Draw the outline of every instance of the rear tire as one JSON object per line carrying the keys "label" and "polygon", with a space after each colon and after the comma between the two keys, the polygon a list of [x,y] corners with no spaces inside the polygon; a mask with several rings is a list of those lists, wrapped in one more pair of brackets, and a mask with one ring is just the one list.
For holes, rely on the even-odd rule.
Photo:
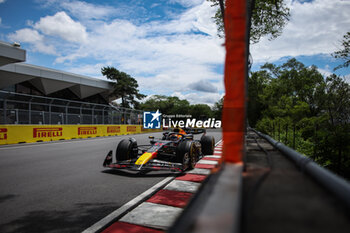
{"label": "rear tire", "polygon": [[192,159],[194,156],[194,146],[193,142],[189,141],[183,141],[181,142],[180,142],[176,149],[176,162],[181,163],[183,166],[183,171],[184,171],[189,168],[192,169]]}
{"label": "rear tire", "polygon": [[197,157],[196,153],[192,153],[192,155],[190,157],[190,163],[189,168],[190,170],[194,169],[197,162]]}
{"label": "rear tire", "polygon": [[202,153],[205,155],[213,155],[214,151],[215,144],[215,140],[213,136],[205,135],[204,134],[201,138]]}
{"label": "rear tire", "polygon": [[124,139],[120,141],[117,147],[116,152],[116,161],[122,161],[136,158],[138,153],[137,143],[135,139],[134,138],[130,138],[128,139]]}

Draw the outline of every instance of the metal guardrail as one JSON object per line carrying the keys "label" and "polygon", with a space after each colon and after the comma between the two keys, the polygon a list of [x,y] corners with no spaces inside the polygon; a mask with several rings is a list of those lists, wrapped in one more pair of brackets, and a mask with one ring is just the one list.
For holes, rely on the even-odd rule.
{"label": "metal guardrail", "polygon": [[251,128],[255,132],[261,137],[268,141],[271,144],[280,151],[293,161],[303,171],[307,173],[311,176],[318,182],[331,192],[347,205],[350,210],[350,183],[344,179],[338,176],[332,172],[320,166],[313,161],[309,158],[288,147],[282,143],[277,141],[273,139],[269,136],[262,133]]}
{"label": "metal guardrail", "polygon": [[0,124],[83,124],[142,124],[143,112],[139,110],[124,108],[111,105],[107,105],[84,102],[55,98],[30,95],[4,91],[0,91]]}

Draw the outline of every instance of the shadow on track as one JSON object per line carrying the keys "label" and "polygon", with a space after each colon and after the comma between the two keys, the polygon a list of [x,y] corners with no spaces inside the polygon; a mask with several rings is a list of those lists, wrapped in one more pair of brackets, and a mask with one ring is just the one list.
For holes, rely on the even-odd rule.
{"label": "shadow on track", "polygon": [[183,173],[172,172],[168,172],[154,171],[145,172],[139,173],[141,172],[136,172],[124,170],[119,170],[107,169],[100,172],[114,175],[130,177],[139,178],[141,177],[150,178],[158,177],[179,176],[183,175]]}
{"label": "shadow on track", "polygon": [[0,196],[0,203],[2,203],[15,198],[19,195],[9,194],[7,195]]}
{"label": "shadow on track", "polygon": [[19,232],[24,233],[43,232],[50,233],[62,233],[81,232],[95,222],[105,217],[105,212],[111,212],[120,207],[112,202],[109,203],[76,203],[73,208],[66,211],[48,211],[46,210],[26,212],[22,217],[8,223],[0,225],[0,232],[5,233],[15,233]]}

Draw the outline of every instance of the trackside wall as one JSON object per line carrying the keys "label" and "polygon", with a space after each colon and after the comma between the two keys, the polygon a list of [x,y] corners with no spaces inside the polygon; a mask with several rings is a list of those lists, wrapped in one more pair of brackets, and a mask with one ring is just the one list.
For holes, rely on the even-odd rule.
{"label": "trackside wall", "polygon": [[96,137],[111,136],[133,134],[148,132],[158,132],[163,130],[143,129],[142,125],[0,125],[0,145],[12,144],[21,143],[28,143],[48,141],[65,140]]}

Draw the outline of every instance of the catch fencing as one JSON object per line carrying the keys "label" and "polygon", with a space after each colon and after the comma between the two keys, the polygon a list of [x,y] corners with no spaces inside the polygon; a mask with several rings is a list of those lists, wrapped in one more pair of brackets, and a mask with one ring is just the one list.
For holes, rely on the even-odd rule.
{"label": "catch fencing", "polygon": [[113,125],[117,124],[134,125],[141,125],[143,121],[143,111],[125,108],[108,105],[91,103],[54,98],[30,95],[4,91],[0,91],[0,124],[21,124],[58,125],[73,125],[80,124],[89,125],[104,124]]}

